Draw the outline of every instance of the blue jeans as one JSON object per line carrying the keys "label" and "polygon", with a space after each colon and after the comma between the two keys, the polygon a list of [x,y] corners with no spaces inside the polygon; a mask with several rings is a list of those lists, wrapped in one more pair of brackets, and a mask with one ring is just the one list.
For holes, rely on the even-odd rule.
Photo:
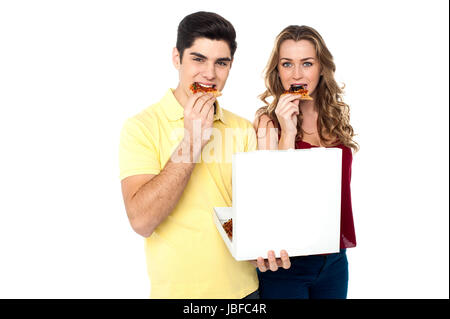
{"label": "blue jeans", "polygon": [[260,299],[259,292],[257,289],[256,291],[250,294],[243,298],[241,299]]}
{"label": "blue jeans", "polygon": [[287,269],[280,268],[274,272],[268,270],[265,272],[261,272],[257,269],[259,281],[259,291],[261,299],[345,299],[347,295],[348,281],[348,263],[346,255],[346,250],[342,249],[339,253],[324,255],[313,255],[307,256],[291,257],[291,267]]}

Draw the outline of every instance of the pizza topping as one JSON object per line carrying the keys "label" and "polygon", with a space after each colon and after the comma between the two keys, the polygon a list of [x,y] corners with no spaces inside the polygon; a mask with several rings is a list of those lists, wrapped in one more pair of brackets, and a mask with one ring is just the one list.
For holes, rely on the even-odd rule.
{"label": "pizza topping", "polygon": [[194,82],[191,86],[191,90],[194,94],[198,92],[213,92],[217,91],[214,84],[209,85],[201,84],[197,82]]}
{"label": "pizza topping", "polygon": [[300,99],[307,100],[312,100],[312,98],[308,95],[307,84],[293,84],[289,87],[291,88],[283,93],[284,94],[297,94],[301,95]]}
{"label": "pizza topping", "polygon": [[296,92],[300,90],[306,90],[307,86],[306,84],[292,84],[289,91],[292,92]]}
{"label": "pizza topping", "polygon": [[230,239],[231,241],[232,239],[232,219],[230,219],[226,221],[223,225],[223,227],[226,233]]}
{"label": "pizza topping", "polygon": [[218,97],[222,95],[222,93],[216,89],[216,85],[214,84],[204,84],[197,82],[193,82],[195,83],[191,84],[190,89],[194,95],[195,94],[199,92],[202,93],[209,93],[213,95],[217,98]]}

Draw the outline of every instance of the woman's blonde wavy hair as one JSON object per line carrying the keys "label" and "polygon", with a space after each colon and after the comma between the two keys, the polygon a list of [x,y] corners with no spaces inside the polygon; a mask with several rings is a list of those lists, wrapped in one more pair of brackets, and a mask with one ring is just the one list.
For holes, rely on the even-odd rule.
{"label": "woman's blonde wavy hair", "polygon": [[[281,44],[286,40],[308,40],[315,46],[316,52],[321,68],[321,76],[318,84],[316,88],[315,105],[318,112],[318,131],[321,140],[331,145],[336,137],[339,141],[333,145],[341,143],[353,149],[355,152],[359,150],[359,145],[352,139],[355,135],[349,120],[349,106],[342,101],[343,89],[345,87],[340,88],[334,78],[335,71],[336,67],[333,61],[333,57],[321,36],[315,29],[307,26],[302,26],[292,25],[285,28],[276,38],[274,47],[264,72],[266,91],[258,96],[266,105],[257,110],[256,116],[258,122],[261,115],[266,114],[274,123],[275,127],[280,128],[275,111],[277,105],[280,97],[284,90],[278,74],[279,53]],[[296,140],[301,140],[303,137],[303,132],[301,128],[303,116],[300,109],[300,114],[298,115]],[[270,104],[266,99],[273,96],[273,100]],[[332,141],[324,135],[333,137]]]}

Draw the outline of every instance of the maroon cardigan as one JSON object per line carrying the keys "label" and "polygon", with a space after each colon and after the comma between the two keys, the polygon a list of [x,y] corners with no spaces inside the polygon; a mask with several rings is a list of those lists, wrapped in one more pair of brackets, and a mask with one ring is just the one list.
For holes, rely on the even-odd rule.
{"label": "maroon cardigan", "polygon": [[[351,180],[352,154],[351,149],[343,144],[341,144],[332,147],[342,148],[342,173],[341,196],[341,223],[340,230],[341,234],[340,239],[340,249],[356,247],[356,241],[353,217],[351,199],[351,190],[350,186]],[[314,147],[318,147],[303,141],[296,141],[295,146],[296,149],[306,149]]]}

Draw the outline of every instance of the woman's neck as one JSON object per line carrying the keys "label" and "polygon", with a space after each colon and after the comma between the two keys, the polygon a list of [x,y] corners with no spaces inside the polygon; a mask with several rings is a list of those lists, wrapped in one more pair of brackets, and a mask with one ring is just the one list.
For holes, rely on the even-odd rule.
{"label": "woman's neck", "polygon": [[299,106],[303,116],[303,119],[307,119],[312,120],[310,119],[317,120],[318,114],[318,113],[315,107],[314,101],[306,100],[308,101],[301,101]]}

